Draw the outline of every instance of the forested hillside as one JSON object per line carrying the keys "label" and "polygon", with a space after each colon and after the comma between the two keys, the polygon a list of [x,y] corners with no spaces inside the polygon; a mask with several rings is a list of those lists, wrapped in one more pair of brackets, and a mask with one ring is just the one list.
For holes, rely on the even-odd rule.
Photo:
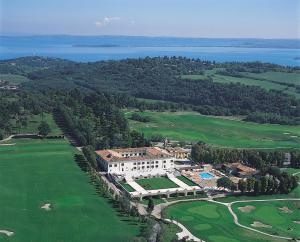
{"label": "forested hillside", "polygon": [[78,87],[85,92],[95,91],[113,93],[121,93],[140,98],[153,99],[167,101],[187,106],[192,109],[206,115],[245,115],[247,120],[262,123],[300,124],[300,100],[279,90],[266,90],[257,86],[249,86],[238,83],[215,83],[210,76],[200,81],[188,79],[183,79],[181,75],[196,75],[216,68],[232,75],[238,71],[250,73],[262,73],[268,71],[295,73],[299,73],[299,68],[282,67],[277,65],[256,62],[248,63],[227,63],[223,64],[205,61],[195,60],[180,57],[166,58],[129,59],[120,61],[105,61],[90,63],[78,63],[57,59],[32,57],[0,62],[0,74],[12,74],[25,76],[31,80],[22,84],[21,89],[33,91],[39,90],[43,91],[51,89],[68,90]]}

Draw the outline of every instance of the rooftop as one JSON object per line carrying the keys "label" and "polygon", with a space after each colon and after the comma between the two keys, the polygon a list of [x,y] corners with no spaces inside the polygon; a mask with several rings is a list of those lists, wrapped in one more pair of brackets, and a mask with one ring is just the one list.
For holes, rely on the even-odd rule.
{"label": "rooftop", "polygon": [[223,165],[229,168],[237,169],[238,172],[245,175],[246,174],[251,173],[255,173],[256,171],[256,169],[246,166],[240,163],[236,162],[237,163],[228,163]]}
{"label": "rooftop", "polygon": [[138,160],[158,159],[165,158],[170,158],[171,156],[168,152],[160,148],[156,147],[142,147],[138,148],[132,148],[114,149],[100,150],[96,151],[97,156],[98,155],[104,160],[108,162],[114,162]]}

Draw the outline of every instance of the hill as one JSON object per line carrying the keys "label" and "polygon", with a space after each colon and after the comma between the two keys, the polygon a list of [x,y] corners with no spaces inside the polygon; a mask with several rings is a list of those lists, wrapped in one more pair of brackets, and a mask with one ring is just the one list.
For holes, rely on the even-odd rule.
{"label": "hill", "polygon": [[200,81],[180,78],[184,75],[201,75],[208,71],[223,70],[222,75],[236,75],[236,70],[251,73],[264,73],[268,72],[289,73],[299,73],[298,67],[292,68],[256,62],[252,63],[218,63],[189,59],[183,57],[131,59],[116,61],[103,61],[91,63],[78,63],[57,59],[30,57],[0,62],[0,74],[11,74],[22,75],[32,80],[22,84],[22,89],[32,91],[54,89],[66,90],[78,87],[87,92],[96,91],[115,93],[121,93],[140,98],[153,99],[187,104],[194,110],[207,115],[250,115],[249,120],[253,121],[286,124],[300,124],[300,100],[280,90],[267,89],[254,85],[246,85],[234,82],[226,83],[216,82],[209,76]]}

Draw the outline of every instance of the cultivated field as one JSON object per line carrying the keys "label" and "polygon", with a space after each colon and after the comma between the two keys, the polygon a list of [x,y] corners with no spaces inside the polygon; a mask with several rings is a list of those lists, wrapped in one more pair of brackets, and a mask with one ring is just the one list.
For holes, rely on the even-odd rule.
{"label": "cultivated field", "polygon": [[213,242],[247,242],[286,241],[280,239],[280,240],[262,235],[255,232],[251,231],[241,228],[234,224],[232,216],[224,205],[203,201],[198,201],[196,202],[188,202],[176,204],[171,206],[164,211],[167,218],[174,219],[184,225],[193,235],[206,241]]}
{"label": "cultivated field", "polygon": [[8,241],[12,242],[29,241],[57,242],[62,241],[66,242],[101,241],[113,242],[118,241],[132,241],[133,237],[138,235],[140,229],[138,224],[129,217],[124,217],[115,211],[108,199],[101,197],[97,194],[94,186],[90,184],[89,177],[77,165],[74,160],[75,150],[64,140],[34,140],[26,139],[18,140],[14,139],[9,142],[16,145],[6,146],[0,146],[0,226],[0,231],[4,230],[15,233],[10,236],[0,233],[0,241]]}
{"label": "cultivated field", "polygon": [[[139,131],[145,134],[146,137],[150,137],[154,135],[161,135],[173,140],[184,141],[191,141],[195,142],[199,141],[203,141],[209,144],[224,147],[247,148],[263,148],[267,149],[282,148],[300,148],[300,126],[275,125],[271,124],[259,124],[226,119],[206,116],[202,116],[194,112],[154,112],[146,111],[138,114],[150,117],[151,121],[146,123],[129,120],[131,128]],[[130,117],[133,111],[127,111],[125,116]]]}

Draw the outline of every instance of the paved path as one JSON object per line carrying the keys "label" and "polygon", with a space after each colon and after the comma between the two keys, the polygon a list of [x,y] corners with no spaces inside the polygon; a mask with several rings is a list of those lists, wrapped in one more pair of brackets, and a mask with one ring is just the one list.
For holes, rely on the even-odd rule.
{"label": "paved path", "polygon": [[136,190],[138,193],[147,194],[147,191],[141,186],[137,183],[130,177],[125,176],[126,183]]}
{"label": "paved path", "polygon": [[276,238],[288,240],[292,240],[294,238],[281,236],[274,235],[267,233],[261,231],[247,226],[243,225],[239,223],[237,215],[234,212],[232,208],[232,205],[236,203],[258,202],[262,202],[279,201],[300,201],[300,198],[284,198],[282,199],[260,199],[248,200],[244,200],[236,201],[228,203],[225,203],[213,200],[208,200],[211,202],[217,203],[226,206],[233,217],[234,219],[234,223],[238,226],[243,228],[249,230],[265,235],[270,236]]}
{"label": "paved path", "polygon": [[184,189],[189,190],[190,188],[190,186],[189,186],[174,176],[174,174],[171,174],[167,173],[167,177],[176,184],[180,187]]}
{"label": "paved path", "polygon": [[170,222],[171,222],[176,225],[180,227],[183,230],[180,232],[175,234],[177,235],[179,240],[181,240],[185,238],[188,242],[189,241],[204,242],[204,241],[193,235],[185,226],[178,222],[174,220],[168,219],[164,219],[165,221]]}
{"label": "paved path", "polygon": [[43,137],[37,134],[25,133],[23,134],[17,134],[11,135],[8,137],[4,139],[0,140],[0,144],[1,142],[5,142],[8,141],[14,138],[14,137],[23,136],[21,137],[25,136],[23,137],[28,136],[36,136]]}

